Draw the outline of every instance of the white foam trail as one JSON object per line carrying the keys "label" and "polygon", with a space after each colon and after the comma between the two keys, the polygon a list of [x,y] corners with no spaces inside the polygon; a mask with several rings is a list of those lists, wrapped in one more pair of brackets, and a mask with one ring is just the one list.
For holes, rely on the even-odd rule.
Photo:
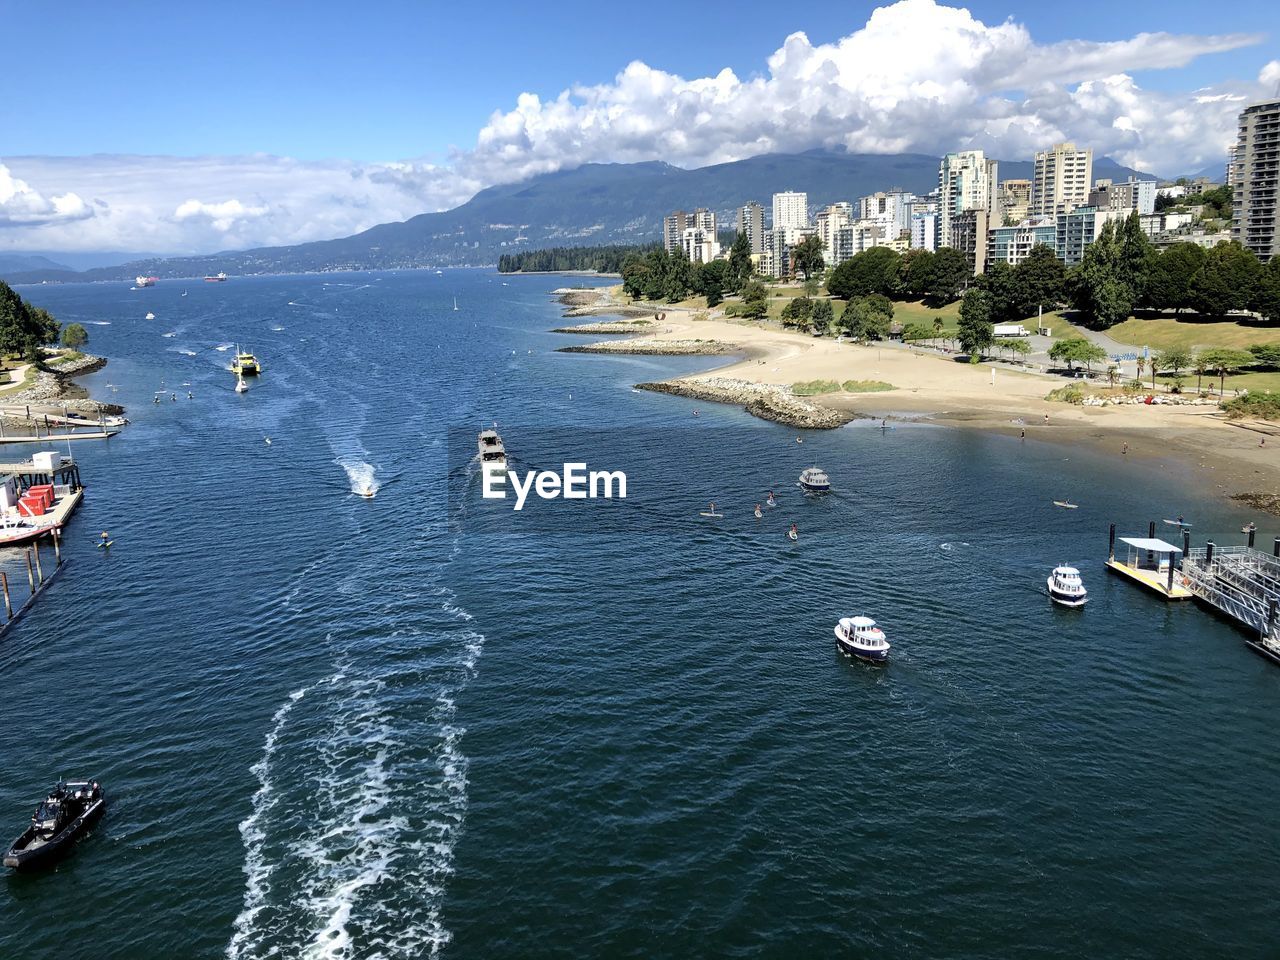
{"label": "white foam trail", "polygon": [[376,479],[376,467],[364,460],[354,457],[339,457],[335,462],[342,466],[346,473],[350,484],[351,492],[364,496],[369,496],[377,493],[381,486],[381,482]]}
{"label": "white foam trail", "polygon": [[[273,716],[273,724],[265,739],[262,756],[250,769],[260,784],[251,799],[251,814],[238,825],[246,851],[243,871],[246,876],[246,889],[242,909],[234,922],[234,934],[226,949],[226,957],[231,958],[241,957],[253,933],[254,920],[265,904],[270,890],[270,876],[275,865],[266,863],[263,853],[266,837],[263,821],[276,803],[272,778],[272,761],[280,735],[295,704],[311,690],[311,685],[294,690]],[[334,677],[341,678],[341,669]]]}
{"label": "white foam trail", "polygon": [[185,349],[178,349],[176,352],[183,355],[192,357],[197,356],[197,352]]}
{"label": "white foam trail", "polygon": [[108,325],[112,325],[110,321],[91,321],[87,320],[83,323],[102,326]]}
{"label": "white foam trail", "polygon": [[234,345],[229,343],[225,343],[223,344],[217,345],[213,348],[220,352],[224,352],[230,349]]}

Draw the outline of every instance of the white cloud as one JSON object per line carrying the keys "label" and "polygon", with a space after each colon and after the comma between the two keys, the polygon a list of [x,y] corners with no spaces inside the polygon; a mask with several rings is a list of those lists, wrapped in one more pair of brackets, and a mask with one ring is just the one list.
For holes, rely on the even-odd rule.
{"label": "white cloud", "polygon": [[[755,76],[740,77],[728,68],[689,79],[633,61],[608,82],[574,87],[549,98],[524,91],[511,109],[495,111],[479,131],[473,148],[455,151],[446,164],[412,161],[372,164],[343,161],[304,162],[278,157],[159,157],[7,158],[19,181],[0,165],[0,225],[26,224],[24,229],[0,230],[0,244],[31,249],[120,249],[190,252],[292,243],[346,235],[376,224],[457,205],[481,188],[590,162],[625,162],[659,159],[687,167],[824,146],[871,153],[924,152],[980,147],[1000,158],[1029,158],[1034,150],[1067,138],[1136,167],[1166,174],[1182,173],[1223,161],[1241,100],[1266,96],[1280,79],[1280,60],[1267,64],[1253,81],[1232,81],[1180,92],[1145,90],[1135,78],[1144,71],[1181,68],[1200,56],[1254,45],[1260,38],[1243,33],[1209,36],[1144,33],[1119,41],[1037,43],[1026,27],[1011,20],[989,26],[964,9],[925,0],[902,0],[876,9],[862,27],[831,43],[813,44],[803,32],[788,36]],[[48,201],[27,183],[59,194]]]}
{"label": "white cloud", "polygon": [[0,227],[29,226],[85,219],[95,214],[76,193],[67,193],[47,198],[29,186],[26,181],[14,177],[7,166],[0,162]]}

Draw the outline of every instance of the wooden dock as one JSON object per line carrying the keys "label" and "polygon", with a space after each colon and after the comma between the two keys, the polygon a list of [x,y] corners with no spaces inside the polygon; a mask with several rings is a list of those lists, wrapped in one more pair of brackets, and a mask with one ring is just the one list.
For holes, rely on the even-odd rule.
{"label": "wooden dock", "polygon": [[[1148,537],[1117,537],[1115,523],[1110,526],[1109,554],[1106,564],[1107,568],[1125,577],[1169,601],[1191,599],[1194,595],[1187,587],[1183,578],[1176,568],[1176,556],[1183,554],[1184,549],[1154,537],[1155,525],[1151,522]],[[1121,559],[1117,557],[1117,543],[1122,544],[1126,551]]]}
{"label": "wooden dock", "polygon": [[30,435],[18,435],[6,434],[0,437],[0,444],[32,443],[61,442],[75,440],[108,439],[118,434],[119,430],[108,429],[91,431],[56,434]]}
{"label": "wooden dock", "polygon": [[1168,600],[1181,600],[1190,599],[1195,595],[1181,583],[1181,578],[1175,573],[1173,585],[1169,587],[1167,573],[1162,575],[1159,570],[1133,567],[1122,561],[1111,559],[1105,563],[1109,569],[1135,582]]}

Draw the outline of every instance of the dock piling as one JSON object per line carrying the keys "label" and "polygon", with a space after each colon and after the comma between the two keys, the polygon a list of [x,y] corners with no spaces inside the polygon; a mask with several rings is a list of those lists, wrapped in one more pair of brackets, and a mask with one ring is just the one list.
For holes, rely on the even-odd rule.
{"label": "dock piling", "polygon": [[1167,595],[1172,596],[1174,585],[1174,570],[1175,568],[1174,557],[1170,554],[1167,566],[1167,574],[1166,591]]}
{"label": "dock piling", "polygon": [[51,532],[54,548],[56,565],[60,566],[61,562],[60,547],[60,539],[58,530],[55,527]]}
{"label": "dock piling", "polygon": [[33,568],[30,547],[24,551],[26,560],[29,582],[29,586],[32,594],[34,594],[36,589],[34,572]]}
{"label": "dock piling", "polygon": [[[1110,524],[1109,541],[1109,562],[1113,562],[1115,559],[1116,525],[1114,523]],[[1278,549],[1280,549],[1280,538],[1277,538]]]}
{"label": "dock piling", "polygon": [[1280,537],[1274,538],[1273,549],[1273,556],[1280,557]]}
{"label": "dock piling", "polygon": [[1250,548],[1254,548],[1256,529],[1252,526],[1248,529],[1247,542],[1247,546]]}
{"label": "dock piling", "polygon": [[3,590],[3,596],[6,613],[6,622],[13,619],[13,612],[11,602],[7,577],[7,573],[0,571],[0,586]]}
{"label": "dock piling", "polygon": [[1184,562],[1190,551],[1190,531],[1184,527],[1182,532],[1183,536],[1183,558]]}
{"label": "dock piling", "polygon": [[1280,617],[1280,599],[1272,598],[1270,601],[1267,619],[1262,631],[1262,639],[1265,643],[1269,635],[1275,636],[1277,631],[1277,622]]}
{"label": "dock piling", "polygon": [[42,569],[40,561],[38,541],[33,541],[32,550],[34,555],[35,567],[38,580],[40,585],[43,586],[44,580]]}
{"label": "dock piling", "polygon": [[1149,539],[1155,539],[1156,531],[1156,522],[1153,520],[1149,522],[1149,533],[1148,535]]}
{"label": "dock piling", "polygon": [[1205,570],[1211,572],[1213,564],[1215,548],[1215,544],[1211,541],[1206,543]]}

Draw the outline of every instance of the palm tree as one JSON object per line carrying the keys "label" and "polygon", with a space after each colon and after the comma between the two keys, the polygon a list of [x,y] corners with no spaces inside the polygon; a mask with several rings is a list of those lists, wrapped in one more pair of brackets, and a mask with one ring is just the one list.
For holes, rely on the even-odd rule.
{"label": "palm tree", "polygon": [[1107,373],[1109,384],[1113,389],[1117,384],[1121,375],[1121,371],[1118,365],[1112,365],[1108,367]]}
{"label": "palm tree", "polygon": [[1191,361],[1192,370],[1197,374],[1197,394],[1202,393],[1202,377],[1209,371],[1209,366],[1201,354],[1197,353]]}
{"label": "palm tree", "polygon": [[1146,360],[1144,356],[1139,355],[1137,358],[1137,377],[1140,381],[1145,371]]}
{"label": "palm tree", "polygon": [[1152,388],[1153,392],[1157,389],[1156,378],[1158,370],[1162,363],[1162,357],[1158,354],[1153,354],[1150,359],[1150,367],[1152,378]]}

